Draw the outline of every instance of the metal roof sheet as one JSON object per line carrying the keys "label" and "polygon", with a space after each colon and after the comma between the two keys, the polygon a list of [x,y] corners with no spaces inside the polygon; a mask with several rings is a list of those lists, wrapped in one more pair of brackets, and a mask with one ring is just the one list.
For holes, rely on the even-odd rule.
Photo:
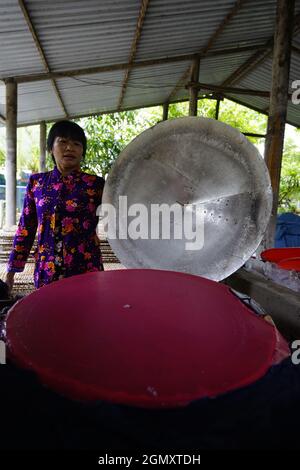
{"label": "metal roof sheet", "polygon": [[115,72],[110,72],[77,77],[63,78],[56,81],[67,110],[70,115],[90,114],[94,114],[100,109],[104,112],[117,109],[119,93],[120,93],[120,84],[122,83],[123,71],[117,71]]}
{"label": "metal roof sheet", "polygon": [[44,72],[44,67],[41,62],[40,57],[31,34],[29,30],[17,0],[0,0],[0,42],[1,46],[0,55],[0,76],[14,76],[22,70],[22,74],[29,74],[35,72]]}
{"label": "metal roof sheet", "polygon": [[145,106],[155,104],[162,104],[170,94],[189,65],[189,62],[180,62],[170,67],[169,64],[163,64],[132,70],[124,102],[124,107],[132,108],[133,107],[140,107],[143,102]]}

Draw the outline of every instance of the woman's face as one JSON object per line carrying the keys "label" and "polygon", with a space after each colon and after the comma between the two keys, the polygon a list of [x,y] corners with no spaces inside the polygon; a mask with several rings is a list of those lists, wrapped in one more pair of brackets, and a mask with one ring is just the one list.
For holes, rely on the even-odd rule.
{"label": "woman's face", "polygon": [[56,137],[53,144],[52,150],[52,154],[54,157],[58,168],[62,173],[66,172],[70,172],[80,168],[80,163],[82,158],[83,152],[83,146],[81,142],[76,140],[71,139],[66,137]]}

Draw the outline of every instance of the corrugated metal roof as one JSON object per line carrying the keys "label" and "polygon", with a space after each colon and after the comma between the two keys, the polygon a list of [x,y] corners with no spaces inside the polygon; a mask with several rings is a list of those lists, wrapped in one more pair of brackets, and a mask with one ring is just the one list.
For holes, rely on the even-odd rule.
{"label": "corrugated metal roof", "polygon": [[[25,4],[51,71],[59,72],[128,63],[142,0],[84,0],[52,0],[25,0]],[[236,0],[150,0],[146,13],[134,60],[143,61],[170,58],[180,55],[200,53],[236,4]],[[199,81],[219,86],[254,54],[257,46],[262,46],[273,36],[276,14],[276,0],[243,0],[237,14],[232,16],[217,38],[213,41],[207,55],[201,59]],[[28,76],[47,72],[17,0],[0,0],[0,78]],[[92,113],[114,111],[118,108],[125,71],[121,66],[118,70],[92,73],[70,77],[57,78],[56,83],[66,109],[70,116],[86,115]],[[130,73],[122,104],[122,109],[137,107],[166,102],[171,93],[173,100],[186,99],[189,93],[184,87],[189,80],[188,75],[176,93],[172,92],[180,79],[191,65],[191,58],[186,60],[155,64],[145,67],[133,68]],[[63,110],[50,79],[19,84],[18,124],[37,122],[41,120],[54,120],[64,116]],[[269,56],[249,73],[232,86],[264,90],[270,90],[272,58]],[[268,99],[245,95],[232,95],[239,101],[264,111],[268,105]],[[292,54],[290,81],[300,79],[300,55],[294,50]],[[300,126],[300,106],[289,105],[288,118],[292,123]],[[2,83],[0,87],[0,114],[5,116],[5,87]],[[300,35],[293,37],[293,46],[300,48]],[[233,53],[232,48],[253,48]],[[300,13],[300,0],[296,0],[296,13]]]}
{"label": "corrugated metal roof", "polygon": [[82,1],[78,0],[71,1],[51,0],[27,0],[26,4],[47,58],[51,70],[61,70],[72,69],[124,62],[128,62],[131,44],[133,39],[140,7],[140,0],[103,1],[95,0]]}
{"label": "corrugated metal roof", "polygon": [[0,55],[0,76],[14,76],[21,73],[26,74],[44,72],[44,67],[41,62],[40,57],[17,0],[6,1],[0,0],[0,42],[1,46]]}
{"label": "corrugated metal roof", "polygon": [[225,0],[216,2],[192,0],[184,2],[177,0],[155,1],[150,2],[142,32],[141,41],[138,49],[137,60],[143,60],[150,58],[157,57],[158,51],[161,56],[177,55],[191,53],[198,53],[206,44],[210,37],[227,14],[235,4],[235,0]]}
{"label": "corrugated metal roof", "polygon": [[246,45],[244,44],[251,45],[263,44],[273,35],[276,17],[276,1],[270,0],[266,0],[262,2],[255,0],[247,0],[242,5],[238,13],[228,24],[222,34],[215,43],[214,48],[224,47],[228,45],[236,44],[237,46]]}
{"label": "corrugated metal roof", "polygon": [[88,114],[89,113],[94,114],[100,109],[103,111],[116,110],[124,71],[117,71],[115,72],[111,72],[68,78],[63,78],[56,81],[67,110],[70,115]]}
{"label": "corrugated metal roof", "polygon": [[59,103],[52,84],[51,81],[42,81],[38,82],[21,84],[18,87],[18,123],[29,122],[39,122],[43,120],[51,120],[60,119],[64,117],[63,111]]}
{"label": "corrugated metal roof", "polygon": [[[211,83],[221,85],[224,80],[229,76],[241,65],[251,56],[253,52],[246,52],[242,53],[227,54],[226,56],[210,57],[206,57],[201,61],[200,68],[199,81],[205,83]],[[217,62],[217,68],[216,65],[216,60]]]}
{"label": "corrugated metal roof", "polygon": [[185,71],[190,64],[189,62],[179,62],[181,63],[173,64],[171,69],[169,64],[162,64],[138,69],[134,69],[131,73],[129,82],[124,102],[124,107],[131,108],[136,106],[140,106],[140,103],[143,102],[145,106],[155,104],[162,104],[170,94]]}

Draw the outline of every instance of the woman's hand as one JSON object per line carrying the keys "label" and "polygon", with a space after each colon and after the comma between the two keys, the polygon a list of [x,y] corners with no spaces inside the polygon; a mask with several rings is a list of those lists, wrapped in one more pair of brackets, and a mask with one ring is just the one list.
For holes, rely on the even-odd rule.
{"label": "woman's hand", "polygon": [[8,286],[9,294],[10,295],[13,288],[14,282],[14,280],[15,272],[9,272],[6,274],[6,278],[5,281]]}

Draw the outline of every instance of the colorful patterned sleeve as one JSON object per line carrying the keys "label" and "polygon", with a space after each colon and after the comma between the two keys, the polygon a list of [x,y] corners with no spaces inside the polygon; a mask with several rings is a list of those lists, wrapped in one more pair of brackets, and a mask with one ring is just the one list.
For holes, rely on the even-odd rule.
{"label": "colorful patterned sleeve", "polygon": [[37,214],[33,191],[33,185],[34,181],[33,176],[31,176],[28,183],[26,190],[22,212],[16,233],[14,238],[13,247],[9,259],[7,267],[7,272],[21,272],[23,271],[31,249],[33,244],[37,228]]}

